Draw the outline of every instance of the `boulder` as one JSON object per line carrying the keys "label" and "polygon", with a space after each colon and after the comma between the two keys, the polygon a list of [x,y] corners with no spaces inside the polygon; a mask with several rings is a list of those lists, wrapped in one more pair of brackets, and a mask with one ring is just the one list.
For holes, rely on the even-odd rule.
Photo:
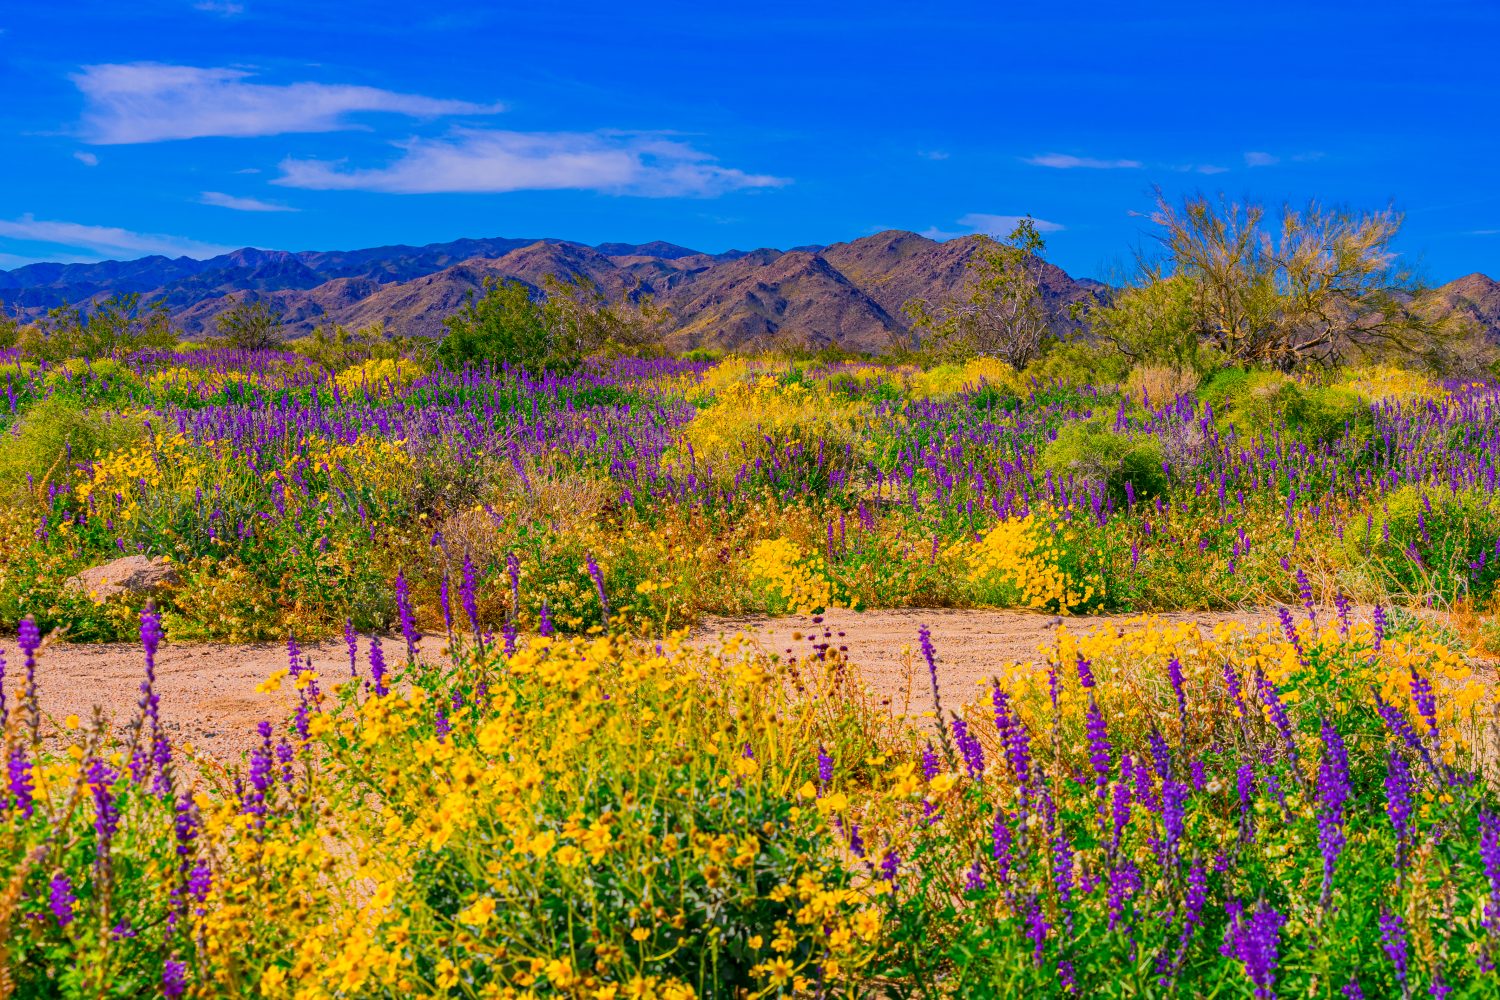
{"label": "boulder", "polygon": [[177,569],[166,557],[149,558],[143,555],[132,555],[90,568],[67,580],[65,586],[66,590],[84,592],[97,602],[122,594],[152,594],[179,581]]}

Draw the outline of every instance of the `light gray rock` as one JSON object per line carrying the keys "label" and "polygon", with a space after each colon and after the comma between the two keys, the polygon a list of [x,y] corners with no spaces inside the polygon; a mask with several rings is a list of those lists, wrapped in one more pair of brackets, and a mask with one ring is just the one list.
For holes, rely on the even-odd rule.
{"label": "light gray rock", "polygon": [[176,567],[164,557],[148,558],[142,554],[125,557],[88,569],[66,581],[65,589],[87,593],[94,601],[101,602],[121,594],[152,594],[176,583],[179,577]]}

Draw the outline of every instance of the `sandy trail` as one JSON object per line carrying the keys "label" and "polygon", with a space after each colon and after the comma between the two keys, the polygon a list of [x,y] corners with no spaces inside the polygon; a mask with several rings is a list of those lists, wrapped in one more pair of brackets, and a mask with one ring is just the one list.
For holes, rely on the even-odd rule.
{"label": "sandy trail", "polygon": [[[815,626],[809,616],[706,619],[693,634],[692,642],[707,647],[736,632],[743,632],[768,653],[807,655],[813,642],[826,641],[845,646],[867,682],[895,712],[929,709],[930,697],[924,676],[911,686],[911,703],[907,706],[908,672],[902,646],[916,650],[919,625],[929,625],[938,654],[940,680],[950,706],[963,702],[1001,665],[1035,658],[1039,646],[1052,641],[1059,618],[1022,611],[926,609],[863,611],[834,610]],[[156,661],[162,724],[175,744],[188,744],[222,762],[234,763],[258,740],[253,730],[260,720],[284,720],[291,707],[290,684],[274,695],[254,690],[268,675],[287,666],[286,647],[279,643],[231,644],[163,644]],[[133,644],[59,644],[48,645],[40,655],[37,671],[40,704],[50,730],[72,713],[87,721],[97,704],[118,726],[126,724],[136,710],[144,668],[140,647]],[[343,677],[349,666],[343,641],[304,644],[323,677]],[[1251,624],[1267,620],[1264,613],[1163,613],[1164,621],[1191,621],[1206,629],[1227,620]],[[1121,625],[1133,616],[1076,616],[1063,619],[1074,632]],[[6,691],[13,698],[22,685],[13,636],[0,639],[8,664]],[[367,643],[361,643],[362,668]]]}
{"label": "sandy trail", "polygon": [[[973,697],[979,687],[987,683],[1000,666],[1038,659],[1039,648],[1052,645],[1059,623],[1075,634],[1123,626],[1140,615],[1084,615],[1061,618],[1049,614],[1013,610],[900,609],[858,612],[835,608],[814,624],[812,616],[725,618],[706,619],[693,635],[694,643],[709,646],[740,631],[768,654],[807,656],[818,642],[847,647],[848,656],[878,697],[894,712],[921,712],[932,708],[930,685],[920,658],[918,632],[922,625],[929,627],[936,652],[939,681],[945,706],[952,709]],[[1230,621],[1252,626],[1274,619],[1274,612],[1179,612],[1152,615],[1169,623],[1192,622],[1206,632],[1219,623]]]}

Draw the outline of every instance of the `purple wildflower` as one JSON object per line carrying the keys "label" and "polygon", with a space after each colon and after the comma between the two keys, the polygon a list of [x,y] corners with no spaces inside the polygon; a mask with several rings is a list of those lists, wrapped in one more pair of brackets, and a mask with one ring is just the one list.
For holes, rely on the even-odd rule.
{"label": "purple wildflower", "polygon": [[378,636],[372,636],[370,640],[369,659],[370,675],[374,693],[378,696],[386,696],[389,692],[385,684],[386,668],[382,647]]}
{"label": "purple wildflower", "polygon": [[1324,745],[1317,786],[1318,808],[1317,816],[1319,849],[1323,860],[1322,906],[1326,909],[1331,904],[1334,868],[1345,844],[1344,821],[1344,805],[1351,796],[1347,752],[1341,734],[1324,718],[1321,733]]}
{"label": "purple wildflower", "polygon": [[964,886],[964,892],[984,892],[986,884],[982,874],[982,869],[980,861],[976,859],[966,872]]}
{"label": "purple wildflower", "polygon": [[1279,933],[1286,919],[1272,908],[1263,903],[1247,916],[1241,903],[1233,900],[1227,907],[1230,922],[1226,932],[1222,954],[1239,960],[1255,989],[1254,994],[1257,1000],[1271,1000],[1274,996],[1275,973],[1278,963]]}
{"label": "purple wildflower", "polygon": [[71,882],[65,874],[59,872],[50,880],[48,903],[59,928],[65,928],[74,920],[74,905],[77,900],[72,891]]}
{"label": "purple wildflower", "polygon": [[358,637],[353,625],[352,619],[346,619],[344,630],[344,636],[349,658],[351,678],[357,678],[358,674],[357,666],[358,646]]}
{"label": "purple wildflower", "polygon": [[179,1000],[184,994],[186,990],[186,963],[175,959],[166,959],[163,969],[162,994],[165,1000]]}
{"label": "purple wildflower", "polygon": [[830,787],[833,775],[833,760],[827,753],[821,742],[818,747],[817,764],[818,780],[820,791],[825,791]]}
{"label": "purple wildflower", "polygon": [[1407,975],[1409,958],[1408,953],[1408,944],[1404,921],[1400,915],[1392,912],[1383,911],[1379,918],[1382,948],[1391,960],[1395,969],[1397,979],[1404,995],[1408,989]]}
{"label": "purple wildflower", "polygon": [[1185,732],[1187,723],[1186,714],[1187,707],[1184,686],[1184,679],[1182,665],[1177,656],[1173,655],[1168,660],[1168,675],[1177,703],[1181,725]]}
{"label": "purple wildflower", "polygon": [[395,583],[395,597],[401,631],[406,645],[408,662],[415,662],[420,636],[416,628],[414,613],[410,597],[409,588],[403,571],[398,571]]}
{"label": "purple wildflower", "polygon": [[483,643],[477,605],[477,579],[476,570],[470,556],[466,552],[461,572],[460,602],[473,630],[477,641]]}
{"label": "purple wildflower", "polygon": [[1002,885],[1007,882],[1012,864],[1013,834],[1004,809],[997,809],[992,824],[992,854],[996,864],[998,880]]}
{"label": "purple wildflower", "polygon": [[1086,713],[1086,732],[1089,746],[1090,760],[1094,770],[1096,795],[1099,799],[1099,807],[1101,820],[1104,816],[1109,778],[1112,747],[1108,739],[1106,723],[1091,692]]}
{"label": "purple wildflower", "polygon": [[[1411,773],[1403,757],[1397,749],[1391,748],[1388,754],[1388,765],[1385,786],[1387,802],[1386,809],[1397,840],[1396,867],[1401,869],[1404,865],[1406,848],[1411,833],[1410,820],[1412,808],[1412,794],[1413,785]],[[1500,862],[1499,854],[1496,862]]]}
{"label": "purple wildflower", "polygon": [[1409,669],[1410,673],[1410,688],[1413,701],[1426,724],[1431,735],[1436,738],[1439,734],[1436,713],[1436,696],[1430,681],[1412,664]]}
{"label": "purple wildflower", "polygon": [[1387,617],[1384,608],[1377,604],[1373,611],[1373,649],[1376,653],[1381,651],[1387,628]]}
{"label": "purple wildflower", "polygon": [[40,713],[35,677],[36,663],[36,654],[41,642],[40,634],[37,626],[32,618],[28,617],[20,622],[18,628],[18,644],[22,651],[24,660],[25,678],[21,701],[28,711],[32,742],[39,741]]}
{"label": "purple wildflower", "polygon": [[1095,687],[1095,680],[1091,668],[1091,662],[1080,656],[1077,660],[1076,666],[1081,685],[1084,689],[1091,689]]}
{"label": "purple wildflower", "polygon": [[588,573],[595,586],[601,609],[601,622],[607,630],[610,623],[611,614],[602,571],[592,552],[587,554],[587,565]]}
{"label": "purple wildflower", "polygon": [[7,761],[8,779],[8,787],[10,794],[9,807],[18,811],[23,818],[30,819],[34,811],[34,788],[31,764],[26,746],[19,738],[14,744]]}

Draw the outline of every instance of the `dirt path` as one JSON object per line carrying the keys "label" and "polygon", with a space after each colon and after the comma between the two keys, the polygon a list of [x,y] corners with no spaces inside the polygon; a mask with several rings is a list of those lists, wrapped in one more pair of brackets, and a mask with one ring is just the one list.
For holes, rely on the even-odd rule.
{"label": "dirt path", "polygon": [[[1140,615],[1057,616],[1014,610],[901,609],[858,612],[835,608],[814,624],[811,616],[726,618],[709,618],[694,632],[693,643],[708,646],[741,631],[767,653],[805,655],[815,642],[846,646],[849,657],[875,692],[894,712],[919,712],[932,708],[930,690],[923,663],[913,684],[908,666],[920,657],[917,632],[923,624],[929,627],[937,655],[938,674],[946,705],[954,706],[970,698],[1003,665],[1037,659],[1039,646],[1050,645],[1060,622],[1075,634],[1102,628],[1116,628]],[[1226,620],[1253,626],[1268,620],[1268,612],[1186,612],[1155,615],[1168,623],[1193,622],[1205,631]]]}
{"label": "dirt path", "polygon": [[[844,645],[866,679],[895,711],[902,712],[907,679],[902,647],[917,648],[918,627],[928,625],[938,652],[940,680],[945,691],[962,701],[1001,664],[1035,658],[1038,647],[1051,640],[1059,618],[1027,612],[902,609],[858,613],[836,609],[814,627],[810,617],[708,619],[694,632],[693,643],[707,647],[741,630],[769,653],[801,652],[818,640]],[[288,662],[284,644],[264,643],[243,645],[167,644],[158,653],[157,670],[161,718],[175,743],[187,743],[223,762],[234,762],[258,740],[253,731],[260,720],[283,720],[289,710],[289,687],[276,695],[256,693],[256,685]],[[37,672],[41,709],[58,724],[72,713],[86,721],[97,704],[120,726],[135,712],[144,668],[140,648],[134,644],[55,645],[42,650]],[[344,676],[348,654],[341,640],[305,646],[324,677]],[[1191,621],[1207,628],[1226,619],[1255,624],[1266,617],[1253,613],[1186,613],[1161,615],[1168,621]],[[9,665],[6,690],[12,699],[22,686],[13,637],[0,638]],[[1130,616],[1079,616],[1065,619],[1072,631],[1118,626]],[[911,712],[931,707],[924,678],[912,691]]]}

